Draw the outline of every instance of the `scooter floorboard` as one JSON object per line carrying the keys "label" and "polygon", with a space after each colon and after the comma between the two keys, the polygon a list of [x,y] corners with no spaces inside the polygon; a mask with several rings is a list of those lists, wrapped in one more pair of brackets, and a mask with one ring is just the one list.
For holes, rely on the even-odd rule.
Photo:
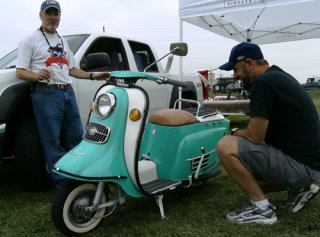
{"label": "scooter floorboard", "polygon": [[182,183],[181,181],[167,180],[156,180],[142,185],[143,190],[149,194],[153,194],[153,195],[169,190],[173,189],[178,186]]}

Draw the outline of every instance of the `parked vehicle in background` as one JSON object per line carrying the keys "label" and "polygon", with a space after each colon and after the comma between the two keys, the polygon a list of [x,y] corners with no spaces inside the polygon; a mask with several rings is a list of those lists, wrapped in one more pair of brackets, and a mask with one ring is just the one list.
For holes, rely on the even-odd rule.
{"label": "parked vehicle in background", "polygon": [[[0,158],[7,157],[15,158],[15,162],[23,179],[30,188],[35,189],[42,189],[50,186],[51,178],[44,159],[31,104],[30,93],[32,83],[27,82],[17,79],[15,75],[15,70],[17,51],[16,49],[0,60]],[[77,34],[65,36],[74,55],[76,63],[75,66],[89,72],[118,71],[137,71],[142,72],[147,68],[146,72],[156,75],[167,73],[163,70],[161,63],[157,61],[158,57],[151,45],[140,41],[112,35],[104,34]],[[143,88],[147,88],[150,99],[150,114],[160,109],[173,107],[175,101],[178,97],[178,86],[167,85],[155,86],[150,82],[145,80],[136,84]],[[97,90],[104,82],[99,81],[81,80],[73,79],[73,88],[77,101],[83,125],[87,124],[88,116],[88,109],[90,106],[94,95]],[[188,75],[183,75],[182,79],[187,85],[182,91],[182,97],[185,98],[196,100],[202,103],[203,99],[203,90],[202,81],[199,74],[190,74]],[[176,74],[170,74],[170,78],[179,80],[180,76]],[[146,67],[153,63],[152,67]]]}
{"label": "parked vehicle in background", "polygon": [[232,90],[238,90],[243,88],[242,86],[242,82],[239,80],[235,80],[235,82],[227,85],[226,87],[226,91],[228,92]]}
{"label": "parked vehicle in background", "polygon": [[226,91],[228,93],[227,98],[229,100],[246,100],[250,98],[249,93],[248,91],[243,88],[243,86],[242,81],[238,80],[236,82],[227,86]]}
{"label": "parked vehicle in background", "polygon": [[[243,89],[243,86],[241,81],[237,80],[232,77],[220,77],[216,79],[216,82],[213,88],[213,93],[216,95],[211,99],[215,101],[224,100],[245,100],[249,99],[248,92]],[[223,95],[225,93],[228,95]]]}
{"label": "parked vehicle in background", "polygon": [[213,87],[213,93],[222,92],[226,92],[227,88],[227,87],[229,84],[233,84],[236,83],[237,80],[232,77],[220,77],[216,79],[216,82]]}
{"label": "parked vehicle in background", "polygon": [[305,84],[302,84],[302,85],[306,90],[313,89],[319,89],[320,87],[320,77],[314,77],[312,78],[307,78],[307,80]]}

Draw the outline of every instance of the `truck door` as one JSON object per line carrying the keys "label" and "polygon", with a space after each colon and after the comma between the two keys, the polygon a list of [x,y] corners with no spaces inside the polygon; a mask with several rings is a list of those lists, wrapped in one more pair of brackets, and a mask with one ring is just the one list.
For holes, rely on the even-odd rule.
{"label": "truck door", "polygon": [[[91,44],[81,59],[79,63],[79,67],[83,70],[90,72],[108,72],[125,70],[129,70],[129,66],[126,53],[121,39],[113,37],[100,37],[95,40]],[[105,82],[103,81],[77,80],[78,100],[78,104],[83,125],[87,122],[89,111],[90,105],[96,92],[100,86]],[[108,59],[104,65],[98,65],[95,67],[91,65],[89,69],[86,61],[87,55],[93,53],[104,53]]]}

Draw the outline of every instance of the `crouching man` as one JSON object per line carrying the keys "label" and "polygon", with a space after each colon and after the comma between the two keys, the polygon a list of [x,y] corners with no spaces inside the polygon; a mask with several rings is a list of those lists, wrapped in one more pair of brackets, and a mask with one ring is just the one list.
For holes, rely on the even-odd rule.
{"label": "crouching man", "polygon": [[233,179],[250,198],[249,203],[233,212],[227,213],[227,220],[236,223],[253,223],[272,224],[278,221],[274,207],[265,196],[265,192],[283,190],[288,189],[288,200],[280,206],[295,213],[302,209],[319,191],[319,186],[313,183],[320,178],[320,127],[318,115],[312,100],[297,80],[277,66],[270,66],[264,58],[259,46],[251,43],[242,43],[235,46],[232,50],[228,62],[220,67],[221,70],[234,70],[234,78],[241,80],[245,89],[250,90],[250,119],[247,129],[232,129],[231,136],[224,136],[218,144],[218,153],[222,163],[226,170]]}

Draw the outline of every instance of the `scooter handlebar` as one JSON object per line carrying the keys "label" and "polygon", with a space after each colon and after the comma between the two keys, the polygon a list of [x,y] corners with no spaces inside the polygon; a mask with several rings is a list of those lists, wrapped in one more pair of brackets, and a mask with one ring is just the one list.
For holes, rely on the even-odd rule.
{"label": "scooter handlebar", "polygon": [[180,81],[166,78],[165,81],[165,83],[177,86],[179,87],[186,88],[186,86],[187,86],[185,82]]}

